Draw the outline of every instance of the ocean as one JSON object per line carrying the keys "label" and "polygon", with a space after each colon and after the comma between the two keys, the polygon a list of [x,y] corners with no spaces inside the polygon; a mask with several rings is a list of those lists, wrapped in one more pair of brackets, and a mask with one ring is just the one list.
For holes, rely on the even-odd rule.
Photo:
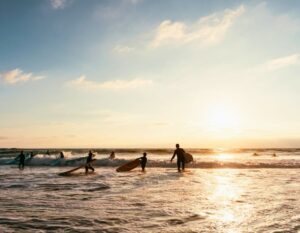
{"label": "ocean", "polygon": [[[0,149],[0,232],[274,232],[300,232],[300,149],[237,149],[231,150],[215,149],[185,149],[194,156],[194,163],[188,164],[185,172],[177,173],[176,162],[170,163],[173,149],[115,149],[116,160],[107,159],[112,149],[94,149],[97,160],[94,165],[96,172],[85,176],[83,168],[70,176],[62,177],[57,174],[84,163],[88,149],[49,149],[50,155],[45,155],[46,149],[26,149],[25,153],[34,152],[34,158],[26,160],[25,170],[19,170],[14,159],[19,153],[19,149]],[[148,153],[148,162],[145,173],[139,168],[123,173],[118,173],[114,170],[122,164],[141,156],[144,151]],[[64,152],[65,159],[58,159],[60,150]]]}

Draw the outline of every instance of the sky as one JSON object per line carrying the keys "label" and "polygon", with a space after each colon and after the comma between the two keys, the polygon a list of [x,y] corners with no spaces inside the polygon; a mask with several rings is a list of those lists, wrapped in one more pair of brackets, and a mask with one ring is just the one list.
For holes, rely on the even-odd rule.
{"label": "sky", "polygon": [[230,0],[67,0],[0,0],[0,147],[49,147],[79,148],[172,147],[179,142],[183,147],[207,148],[300,147],[300,2],[295,0],[244,1]]}

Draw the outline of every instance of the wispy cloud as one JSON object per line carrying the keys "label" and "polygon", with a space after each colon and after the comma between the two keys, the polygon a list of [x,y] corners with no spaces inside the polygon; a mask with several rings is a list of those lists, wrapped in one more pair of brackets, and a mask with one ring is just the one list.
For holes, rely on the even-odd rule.
{"label": "wispy cloud", "polygon": [[295,54],[291,55],[274,59],[271,60],[265,63],[263,66],[266,70],[271,71],[280,69],[295,65],[300,64],[300,54]]}
{"label": "wispy cloud", "polygon": [[0,80],[4,83],[11,85],[13,85],[19,83],[31,81],[35,81],[40,80],[44,78],[43,76],[35,76],[31,73],[25,73],[21,70],[19,69],[15,69],[13,70],[8,71],[1,73],[0,74]]}
{"label": "wispy cloud", "polygon": [[139,78],[128,80],[115,80],[103,82],[99,82],[91,81],[86,79],[86,76],[83,75],[78,78],[69,82],[70,85],[79,88],[91,90],[104,90],[102,89],[112,90],[133,89],[141,87],[148,86],[152,84],[152,80],[140,79]]}
{"label": "wispy cloud", "polygon": [[66,7],[67,1],[68,0],[50,0],[51,6],[52,4],[53,9],[64,9]]}
{"label": "wispy cloud", "polygon": [[112,51],[116,53],[123,54],[129,53],[133,51],[135,49],[132,47],[120,45],[116,45],[113,49]]}
{"label": "wispy cloud", "polygon": [[154,37],[150,44],[153,47],[158,47],[170,43],[179,43],[183,44],[193,42],[197,42],[203,45],[208,45],[215,44],[221,41],[224,37],[229,28],[231,27],[235,20],[245,12],[245,8],[242,4],[241,6],[234,10],[226,10],[221,13],[216,13],[200,18],[197,22],[189,24],[182,22],[173,22],[169,20],[164,21],[156,28]]}
{"label": "wispy cloud", "polygon": [[144,0],[123,0],[124,3],[127,3],[135,5],[142,2]]}

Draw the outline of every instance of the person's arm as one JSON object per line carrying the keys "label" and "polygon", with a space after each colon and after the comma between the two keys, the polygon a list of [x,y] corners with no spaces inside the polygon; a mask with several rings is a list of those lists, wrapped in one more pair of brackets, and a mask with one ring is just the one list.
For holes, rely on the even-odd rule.
{"label": "person's arm", "polygon": [[175,150],[172,157],[170,161],[171,161],[171,163],[174,158],[176,154],[176,150]]}

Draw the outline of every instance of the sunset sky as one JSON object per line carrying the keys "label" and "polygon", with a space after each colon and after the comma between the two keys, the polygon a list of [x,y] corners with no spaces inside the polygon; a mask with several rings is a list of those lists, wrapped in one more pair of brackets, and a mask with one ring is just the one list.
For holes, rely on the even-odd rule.
{"label": "sunset sky", "polygon": [[31,0],[24,1],[10,0],[0,0],[0,147],[173,147],[178,141],[185,147],[212,148],[225,147],[300,147],[300,1],[288,0],[284,1],[186,0]]}

